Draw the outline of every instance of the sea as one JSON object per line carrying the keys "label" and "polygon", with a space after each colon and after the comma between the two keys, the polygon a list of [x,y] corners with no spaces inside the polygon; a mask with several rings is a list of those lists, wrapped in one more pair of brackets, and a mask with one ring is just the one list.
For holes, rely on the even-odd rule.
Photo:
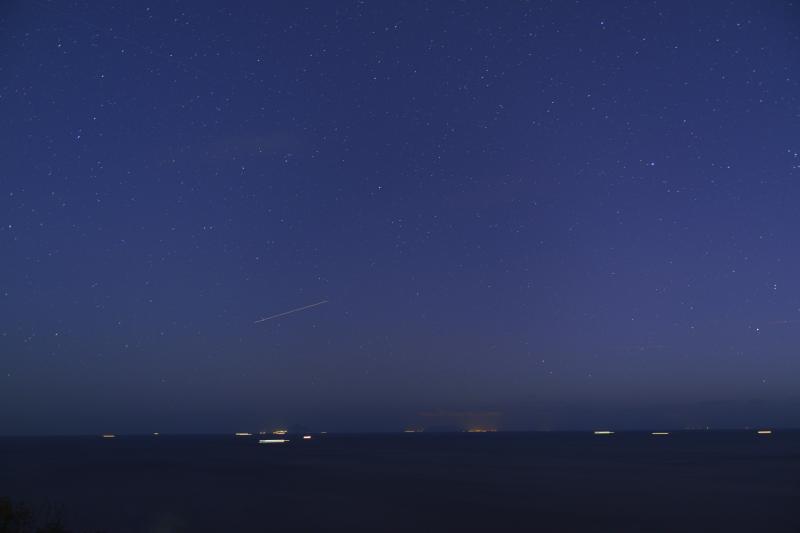
{"label": "sea", "polygon": [[[333,434],[245,436],[224,435],[168,436],[0,437],[0,495],[28,504],[37,513],[57,515],[68,531],[120,533],[159,532],[394,531],[655,532],[800,532],[800,431],[776,431],[764,436],[752,431],[699,431],[656,436],[646,432],[619,432],[603,436],[590,432]],[[258,443],[266,439],[287,439],[281,443]]]}

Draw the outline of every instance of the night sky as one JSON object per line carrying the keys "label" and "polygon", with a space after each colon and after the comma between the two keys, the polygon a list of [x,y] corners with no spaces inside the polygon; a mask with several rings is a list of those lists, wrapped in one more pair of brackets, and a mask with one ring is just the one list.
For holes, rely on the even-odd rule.
{"label": "night sky", "polygon": [[[2,3],[0,22],[0,433],[223,432],[300,426],[329,431],[460,429],[477,425],[502,429],[666,428],[800,425],[800,6],[777,1],[703,2],[420,2],[103,1],[32,0]],[[323,301],[328,302],[256,324],[257,320]]]}

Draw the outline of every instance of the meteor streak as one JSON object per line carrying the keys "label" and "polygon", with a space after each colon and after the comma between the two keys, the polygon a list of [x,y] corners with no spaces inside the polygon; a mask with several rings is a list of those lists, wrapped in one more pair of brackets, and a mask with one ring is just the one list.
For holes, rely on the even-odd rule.
{"label": "meteor streak", "polygon": [[322,301],[318,302],[298,308],[294,309],[281,313],[269,316],[255,321],[254,323],[258,323],[273,319],[287,315],[297,312],[315,307],[329,302],[327,299]]}

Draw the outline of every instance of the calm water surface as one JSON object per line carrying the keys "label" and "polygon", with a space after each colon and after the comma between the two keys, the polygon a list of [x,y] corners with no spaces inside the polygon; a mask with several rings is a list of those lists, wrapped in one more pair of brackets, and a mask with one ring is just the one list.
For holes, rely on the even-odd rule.
{"label": "calm water surface", "polygon": [[258,445],[257,439],[228,436],[157,436],[0,438],[0,493],[34,505],[57,504],[67,525],[75,530],[117,532],[175,532],[324,530],[513,531],[800,531],[800,432],[778,432],[765,438],[752,432],[677,432],[662,438],[643,433],[619,433],[604,438],[587,433],[556,433],[317,435],[307,442],[294,435],[288,444]]}

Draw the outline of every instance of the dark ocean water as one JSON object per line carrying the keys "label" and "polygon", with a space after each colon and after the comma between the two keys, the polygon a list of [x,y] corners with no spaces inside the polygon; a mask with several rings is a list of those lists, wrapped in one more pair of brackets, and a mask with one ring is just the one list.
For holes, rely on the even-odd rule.
{"label": "dark ocean water", "polygon": [[0,438],[0,494],[37,506],[58,505],[66,525],[79,531],[134,532],[319,531],[323,530],[400,531],[685,531],[800,532],[800,432],[778,432],[766,437],[750,432],[701,432],[677,432],[665,437],[654,437],[646,433],[620,433],[604,437],[583,433],[555,433],[316,435],[308,442],[295,437],[288,444],[258,445],[257,437],[209,436],[159,436]]}

